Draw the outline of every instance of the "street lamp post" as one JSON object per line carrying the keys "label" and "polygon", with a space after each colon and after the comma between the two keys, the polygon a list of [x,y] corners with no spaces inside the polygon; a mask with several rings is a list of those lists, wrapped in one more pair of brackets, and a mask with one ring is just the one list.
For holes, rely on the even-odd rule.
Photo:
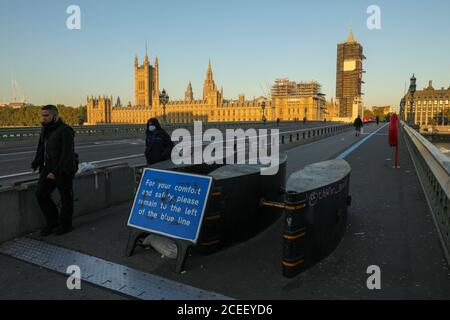
{"label": "street lamp post", "polygon": [[410,126],[413,126],[414,124],[414,114],[413,110],[414,106],[414,95],[416,91],[416,79],[414,73],[411,79],[410,78],[410,83],[409,92],[411,96],[410,104],[409,117],[408,122]]}
{"label": "street lamp post", "polygon": [[324,115],[324,119],[326,122],[325,114],[324,110],[325,110],[326,103],[321,104],[321,102],[325,101],[325,94],[319,92],[318,94],[317,94],[319,98],[317,100],[318,105],[317,106],[318,111],[317,116],[317,120],[320,120],[321,115]]}
{"label": "street lamp post", "polygon": [[407,120],[405,119],[407,118],[405,113],[406,109],[405,111],[406,102],[405,98],[402,98],[400,104],[400,119]]}
{"label": "street lamp post", "polygon": [[265,111],[266,103],[264,100],[261,104],[262,112],[262,120],[265,121]]}
{"label": "street lamp post", "polygon": [[318,113],[319,115],[318,108],[318,100],[317,96],[314,96],[313,99],[313,113],[315,109],[316,117],[315,121],[316,119],[316,121],[319,120]]}
{"label": "street lamp post", "polygon": [[166,92],[164,88],[162,92],[159,96],[160,102],[163,106],[163,121],[164,125],[167,125],[166,112],[166,105],[169,101],[169,97]]}

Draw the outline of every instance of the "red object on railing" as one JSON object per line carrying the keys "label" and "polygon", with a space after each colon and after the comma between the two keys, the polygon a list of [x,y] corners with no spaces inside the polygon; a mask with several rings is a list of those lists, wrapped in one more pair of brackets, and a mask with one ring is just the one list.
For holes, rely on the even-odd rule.
{"label": "red object on railing", "polygon": [[399,141],[398,140],[399,120],[397,115],[393,114],[390,118],[389,137],[389,145],[396,148],[395,153],[395,161],[394,168],[399,168],[398,161],[398,145]]}

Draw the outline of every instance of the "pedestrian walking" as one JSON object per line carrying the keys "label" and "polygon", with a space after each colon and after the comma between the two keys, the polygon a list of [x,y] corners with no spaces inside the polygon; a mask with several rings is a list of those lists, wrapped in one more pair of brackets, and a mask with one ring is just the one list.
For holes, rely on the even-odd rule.
{"label": "pedestrian walking", "polygon": [[363,127],[363,123],[361,119],[360,115],[358,115],[354,122],[355,132],[355,136],[359,137],[361,134],[361,132]]}
{"label": "pedestrian walking", "polygon": [[[31,166],[34,172],[38,170],[40,174],[36,192],[37,201],[46,221],[46,225],[41,231],[41,236],[49,236],[54,230],[56,235],[63,235],[73,230],[72,222],[73,210],[73,180],[78,168],[78,156],[74,150],[74,130],[69,126],[63,122],[59,115],[57,107],[53,105],[47,105],[41,108],[42,123],[42,127],[36,154]],[[60,213],[51,197],[51,195],[55,189],[58,189],[61,201],[61,208]]]}
{"label": "pedestrian walking", "polygon": [[147,166],[170,159],[172,150],[174,145],[169,135],[161,126],[157,118],[152,118],[147,121],[146,140],[145,138],[146,144],[145,155],[147,162]]}

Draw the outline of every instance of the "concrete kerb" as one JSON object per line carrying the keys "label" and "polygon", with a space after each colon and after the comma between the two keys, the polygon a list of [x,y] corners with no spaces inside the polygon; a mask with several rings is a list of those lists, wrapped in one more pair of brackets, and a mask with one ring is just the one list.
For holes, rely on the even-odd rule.
{"label": "concrete kerb", "polygon": [[[126,165],[122,165],[99,169],[93,172],[78,174],[74,180],[74,217],[77,217],[108,208],[108,207],[129,201],[134,197],[135,179],[134,169]],[[0,243],[14,238],[28,234],[44,226],[45,221],[37,203],[35,194],[37,185],[37,178],[33,181],[29,181],[9,187],[0,188],[0,201],[2,209],[0,213]],[[51,195],[58,207],[60,204],[59,194],[55,192]]]}

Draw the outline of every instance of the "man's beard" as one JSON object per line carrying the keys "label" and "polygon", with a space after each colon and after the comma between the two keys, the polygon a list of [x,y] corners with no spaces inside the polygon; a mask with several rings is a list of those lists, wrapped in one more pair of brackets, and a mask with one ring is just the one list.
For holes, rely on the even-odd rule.
{"label": "man's beard", "polygon": [[51,127],[56,121],[56,120],[54,117],[51,122],[47,123],[43,122],[41,122],[42,126],[45,128]]}

